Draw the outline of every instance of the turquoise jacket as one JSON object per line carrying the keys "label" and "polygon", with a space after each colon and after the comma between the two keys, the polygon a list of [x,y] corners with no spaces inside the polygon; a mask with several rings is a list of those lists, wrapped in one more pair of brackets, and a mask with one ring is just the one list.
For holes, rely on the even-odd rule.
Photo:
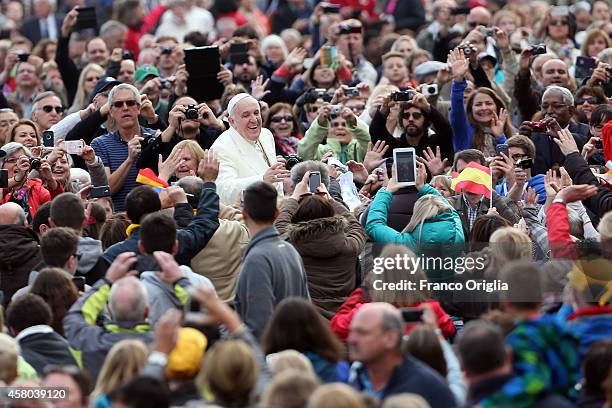
{"label": "turquoise jacket", "polygon": [[[383,189],[377,193],[371,205],[366,225],[366,232],[374,242],[385,243],[394,243],[408,246],[411,250],[416,252],[420,244],[447,244],[464,243],[465,239],[461,219],[456,210],[443,212],[425,221],[422,226],[422,233],[420,225],[411,232],[398,232],[387,225],[388,209],[393,197],[391,193]],[[443,201],[448,202],[437,190],[427,183],[418,192],[419,197],[429,194],[439,195]]]}

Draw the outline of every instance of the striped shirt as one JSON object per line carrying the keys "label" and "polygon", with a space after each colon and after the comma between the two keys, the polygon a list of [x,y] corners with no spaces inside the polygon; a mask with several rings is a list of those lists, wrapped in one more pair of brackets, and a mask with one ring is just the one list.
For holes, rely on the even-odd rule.
{"label": "striped shirt", "polygon": [[[110,168],[111,173],[115,172],[128,158],[128,144],[121,139],[118,130],[98,137],[91,142],[91,146],[94,150],[97,156],[101,159],[104,166]],[[136,178],[139,170],[134,162],[131,167],[121,189],[116,193],[112,195],[112,198],[115,211],[125,211],[125,200],[128,194],[131,190],[139,185],[136,181]],[[155,135],[155,130],[147,128],[141,127],[141,136],[146,139]]]}

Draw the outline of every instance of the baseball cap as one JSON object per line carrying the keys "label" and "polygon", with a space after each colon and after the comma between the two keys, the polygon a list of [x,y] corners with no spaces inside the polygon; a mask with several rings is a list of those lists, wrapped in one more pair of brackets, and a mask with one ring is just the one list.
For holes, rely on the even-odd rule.
{"label": "baseball cap", "polygon": [[5,157],[7,153],[4,150],[0,149],[0,158],[1,158]]}
{"label": "baseball cap", "polygon": [[138,67],[135,73],[135,82],[142,83],[146,77],[151,76],[160,77],[160,75],[159,71],[155,66],[149,65],[143,65],[139,67]]}
{"label": "baseball cap", "polygon": [[497,60],[496,56],[493,55],[485,52],[478,54],[478,61],[480,62],[484,60],[489,60],[494,66],[497,64]]}
{"label": "baseball cap", "polygon": [[203,355],[207,345],[207,339],[202,332],[193,328],[184,327],[179,330],[176,344],[174,348],[170,353],[168,357],[168,362],[165,370],[167,378],[186,377],[193,377],[198,373]]}
{"label": "baseball cap", "polygon": [[121,82],[116,79],[112,77],[104,77],[97,81],[92,97],[92,98],[99,93],[117,85],[121,84]]}
{"label": "baseball cap", "polygon": [[424,78],[432,74],[437,73],[441,69],[447,65],[447,64],[437,61],[427,61],[420,64],[415,68],[414,74],[419,82],[423,82]]}

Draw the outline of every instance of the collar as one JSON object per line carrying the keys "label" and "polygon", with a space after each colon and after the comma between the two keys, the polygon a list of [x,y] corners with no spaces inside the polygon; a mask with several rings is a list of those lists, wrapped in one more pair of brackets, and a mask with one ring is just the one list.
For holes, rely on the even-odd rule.
{"label": "collar", "polygon": [[36,325],[27,328],[21,331],[15,338],[15,340],[19,341],[24,338],[31,335],[36,334],[40,334],[53,333],[54,331],[50,326],[46,325]]}
{"label": "collar", "polygon": [[479,204],[474,205],[470,204],[470,203],[466,198],[464,194],[461,194],[463,200],[467,207],[473,210],[478,210],[483,201],[484,197],[483,195],[478,203]]}

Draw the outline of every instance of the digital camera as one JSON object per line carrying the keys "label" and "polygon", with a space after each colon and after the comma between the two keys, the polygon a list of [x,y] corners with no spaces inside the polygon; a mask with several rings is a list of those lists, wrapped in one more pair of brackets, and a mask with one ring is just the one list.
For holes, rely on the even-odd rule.
{"label": "digital camera", "polygon": [[186,109],[185,114],[186,119],[188,119],[197,120],[199,116],[198,111],[195,105],[188,105]]}

